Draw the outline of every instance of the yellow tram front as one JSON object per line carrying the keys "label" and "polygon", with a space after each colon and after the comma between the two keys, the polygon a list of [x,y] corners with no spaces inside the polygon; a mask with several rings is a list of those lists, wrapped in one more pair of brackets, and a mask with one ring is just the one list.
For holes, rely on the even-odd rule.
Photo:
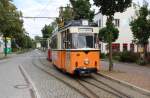
{"label": "yellow tram front", "polygon": [[91,73],[96,72],[100,69],[100,58],[99,54],[100,54],[97,37],[98,31],[99,33],[99,29],[97,26],[83,25],[82,20],[81,23],[77,25],[77,23],[74,25],[69,25],[56,33],[54,35],[52,38],[53,41],[51,46],[52,46],[52,63],[60,69],[71,74],[87,74]]}

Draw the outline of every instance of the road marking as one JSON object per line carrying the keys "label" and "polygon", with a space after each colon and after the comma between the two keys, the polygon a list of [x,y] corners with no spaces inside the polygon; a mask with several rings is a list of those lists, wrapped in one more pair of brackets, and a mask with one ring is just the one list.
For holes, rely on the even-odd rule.
{"label": "road marking", "polygon": [[[19,66],[19,69],[22,75],[29,86],[31,88],[29,90],[31,98],[41,98],[37,92],[36,88],[32,81],[31,80],[28,76],[26,72],[22,66]],[[32,84],[32,88],[31,86]]]}

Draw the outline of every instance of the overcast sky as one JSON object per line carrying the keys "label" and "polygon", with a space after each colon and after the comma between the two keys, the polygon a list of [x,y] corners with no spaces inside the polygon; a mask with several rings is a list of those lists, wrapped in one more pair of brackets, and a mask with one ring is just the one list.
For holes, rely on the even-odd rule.
{"label": "overcast sky", "polygon": [[[42,16],[53,17],[58,17],[59,8],[60,6],[64,6],[68,4],[69,4],[69,0],[13,0],[14,3],[17,7],[19,11],[20,9],[23,13],[23,16],[40,16],[38,17]],[[54,20],[48,19],[24,19],[24,27],[31,37],[34,38],[34,36],[38,35],[41,36],[41,30],[44,26],[45,24],[49,24]],[[143,0],[133,0],[135,2],[139,2],[137,1],[141,2]],[[94,9],[96,8],[94,7],[93,7]],[[149,1],[150,3],[150,0],[148,0]]]}

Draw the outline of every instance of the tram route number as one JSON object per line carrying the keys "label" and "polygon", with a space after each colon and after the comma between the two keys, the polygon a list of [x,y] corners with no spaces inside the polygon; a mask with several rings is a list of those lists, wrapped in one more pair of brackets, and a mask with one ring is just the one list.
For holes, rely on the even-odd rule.
{"label": "tram route number", "polygon": [[82,33],[92,33],[93,31],[93,29],[91,28],[79,28],[79,32]]}

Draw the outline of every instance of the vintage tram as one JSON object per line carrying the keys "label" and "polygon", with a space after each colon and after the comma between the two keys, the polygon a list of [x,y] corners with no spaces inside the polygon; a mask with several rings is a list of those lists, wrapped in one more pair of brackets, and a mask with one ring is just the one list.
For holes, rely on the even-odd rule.
{"label": "vintage tram", "polygon": [[50,39],[50,40],[49,59],[52,61],[53,65],[54,65],[59,69],[65,72],[72,74],[86,74],[93,73],[97,72],[100,68],[100,51],[98,46],[98,42],[97,38],[99,30],[99,26],[98,28],[96,24],[90,23],[86,20],[73,20],[68,23],[63,27],[59,29],[54,31]]}

